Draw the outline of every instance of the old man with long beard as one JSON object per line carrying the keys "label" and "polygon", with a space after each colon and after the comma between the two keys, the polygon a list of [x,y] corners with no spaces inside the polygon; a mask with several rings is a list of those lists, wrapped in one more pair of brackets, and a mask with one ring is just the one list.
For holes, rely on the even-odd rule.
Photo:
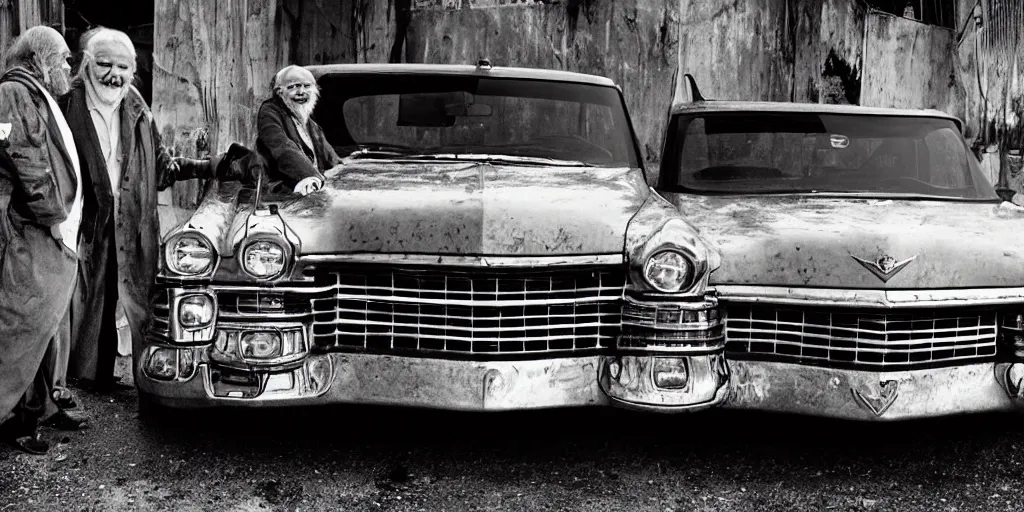
{"label": "old man with long beard", "polygon": [[163,147],[151,112],[138,91],[130,84],[136,69],[136,50],[124,32],[100,27],[82,36],[83,59],[70,93],[61,102],[81,153],[85,173],[84,216],[80,249],[81,257],[79,285],[72,308],[72,344],[68,377],[76,378],[96,391],[107,391],[119,387],[113,374],[117,351],[116,313],[121,310],[128,322],[134,345],[141,343],[148,320],[151,293],[159,263],[160,238],[157,193],[179,180],[215,177],[216,162],[174,158]]}
{"label": "old man with long beard", "polygon": [[323,186],[324,172],[340,163],[340,158],[326,139],[321,128],[311,117],[319,98],[319,89],[311,72],[303,67],[292,65],[281,69],[273,78],[271,85],[272,97],[262,103],[258,113],[257,123],[258,133],[256,146],[259,153],[267,162],[269,177],[269,189],[274,190],[292,192],[305,195]]}
{"label": "old man with long beard", "polygon": [[49,446],[37,433],[40,421],[57,412],[50,395],[56,372],[66,359],[70,321],[68,314],[74,289],[78,256],[76,252],[83,206],[79,157],[72,132],[54,99],[67,92],[70,82],[69,50],[60,33],[49,27],[37,26],[26,30],[8,49],[5,72],[0,79],[0,250],[0,438],[29,453],[45,453]]}

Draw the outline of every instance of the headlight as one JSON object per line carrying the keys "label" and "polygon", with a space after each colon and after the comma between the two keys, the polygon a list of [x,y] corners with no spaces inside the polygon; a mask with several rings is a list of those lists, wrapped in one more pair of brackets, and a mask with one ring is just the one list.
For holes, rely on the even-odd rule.
{"label": "headlight", "polygon": [[658,291],[669,293],[678,292],[690,285],[693,274],[693,265],[686,256],[674,250],[663,250],[649,257],[644,265],[643,274],[647,282]]}
{"label": "headlight", "polygon": [[273,241],[261,240],[249,244],[243,251],[243,265],[245,270],[254,276],[260,278],[268,278],[277,276],[283,271],[285,263],[285,249],[279,244]]}
{"label": "headlight", "polygon": [[282,349],[280,335],[276,332],[270,332],[263,331],[259,332],[250,332],[243,335],[239,343],[241,354],[244,359],[270,359],[281,356]]}
{"label": "headlight", "polygon": [[196,275],[204,273],[212,267],[215,253],[211,244],[205,237],[190,234],[186,234],[169,243],[167,248],[166,261],[169,269],[176,273],[184,275]]}
{"label": "headlight", "polygon": [[212,322],[214,313],[214,306],[210,297],[204,294],[197,294],[183,297],[178,306],[178,316],[180,324],[184,327],[189,328],[194,328],[208,325]]}
{"label": "headlight", "polygon": [[163,380],[172,380],[177,376],[178,366],[177,355],[179,351],[167,348],[158,348],[150,353],[146,366],[146,373],[153,378]]}

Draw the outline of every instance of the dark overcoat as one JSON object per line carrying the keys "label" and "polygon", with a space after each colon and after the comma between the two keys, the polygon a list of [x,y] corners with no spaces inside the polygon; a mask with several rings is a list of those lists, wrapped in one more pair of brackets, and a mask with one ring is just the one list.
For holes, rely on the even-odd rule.
{"label": "dark overcoat", "polygon": [[151,112],[138,91],[132,86],[120,105],[120,145],[122,166],[119,187],[118,211],[114,212],[113,193],[105,161],[87,103],[84,82],[76,80],[70,93],[61,98],[61,106],[73,131],[83,164],[83,179],[86,183],[80,248],[81,266],[79,285],[72,308],[72,348],[68,373],[69,377],[98,381],[112,378],[117,346],[115,306],[119,298],[130,326],[134,349],[141,344],[147,327],[155,277],[161,263],[157,193],[178,180],[214,176],[209,164],[178,166],[161,145],[160,136]]}
{"label": "dark overcoat", "polygon": [[[268,186],[271,190],[291,192],[295,185],[303,179],[310,177],[323,177],[323,172],[339,164],[341,160],[332,146],[327,140],[320,126],[312,118],[307,121],[307,130],[314,147],[310,148],[301,138],[286,105],[276,96],[261,103],[257,117],[257,133],[256,149],[266,163],[268,170]],[[316,156],[316,166],[312,163]]]}
{"label": "dark overcoat", "polygon": [[75,286],[76,256],[51,234],[51,228],[66,220],[78,186],[71,159],[40,85],[25,69],[14,67],[0,78],[0,174],[0,423],[8,419],[14,408],[33,384],[60,321],[64,318]]}

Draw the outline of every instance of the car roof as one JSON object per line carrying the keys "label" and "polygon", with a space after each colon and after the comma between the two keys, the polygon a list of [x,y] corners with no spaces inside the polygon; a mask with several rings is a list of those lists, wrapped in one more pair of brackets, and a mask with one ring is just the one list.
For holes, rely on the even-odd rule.
{"label": "car roof", "polygon": [[960,124],[959,118],[935,109],[905,109],[827,104],[783,102],[739,101],[704,100],[695,102],[676,102],[671,109],[672,114],[704,112],[761,112],[784,113],[807,113],[886,116],[915,117],[932,117],[948,119]]}
{"label": "car roof", "polygon": [[403,63],[389,64],[367,63],[358,64],[338,64],[305,66],[318,78],[326,75],[349,74],[408,74],[412,75],[419,74],[466,76],[485,76],[503,78],[524,79],[569,82],[612,87],[616,87],[615,83],[607,77],[566,71],[534,68],[506,67],[481,67],[469,65]]}

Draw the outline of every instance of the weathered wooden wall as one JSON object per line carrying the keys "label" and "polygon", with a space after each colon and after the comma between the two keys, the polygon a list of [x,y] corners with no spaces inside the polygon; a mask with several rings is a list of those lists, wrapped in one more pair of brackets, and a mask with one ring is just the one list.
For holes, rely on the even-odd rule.
{"label": "weathered wooden wall", "polygon": [[[364,61],[386,61],[391,51],[389,39],[394,37],[395,0],[350,0],[335,2],[316,0],[157,0],[155,7],[152,108],[165,144],[172,145],[184,155],[201,156],[225,150],[233,141],[252,146],[255,139],[255,116],[259,104],[270,95],[269,84],[274,73],[288,63],[309,64]],[[199,197],[199,182],[177,184],[172,191],[162,194],[161,202],[193,208]]]}
{"label": "weathered wooden wall", "polygon": [[0,53],[5,52],[12,40],[29,27],[42,24],[50,26],[62,32],[64,31],[64,8],[62,0],[0,0]]}
{"label": "weathered wooden wall", "polygon": [[[998,109],[992,98],[1013,99],[1013,89],[1005,77],[1019,76],[1021,51],[1005,41],[1017,41],[1024,14],[1015,19],[1010,14],[1024,11],[1024,0],[980,0],[986,21],[978,30],[970,22],[971,1],[959,0],[957,31],[872,10],[864,0],[283,0],[156,0],[154,83],[154,110],[165,138],[187,153],[224,150],[232,141],[252,143],[255,109],[267,95],[270,75],[285,63],[396,62],[471,63],[484,56],[497,65],[541,67],[607,75],[622,85],[647,161],[656,166],[675,71],[693,73],[706,96],[714,98],[788,101],[938,108],[966,118],[969,136],[988,134]],[[196,187],[178,187],[178,203],[194,202]]]}
{"label": "weathered wooden wall", "polygon": [[789,101],[792,95],[793,83],[793,43],[791,32],[795,22],[788,0],[751,0],[740,2],[720,0],[680,0],[679,9],[681,22],[678,58],[681,71],[694,76],[702,93],[709,98],[738,100],[743,99],[774,101]]}
{"label": "weathered wooden wall", "polygon": [[963,110],[963,94],[955,80],[952,56],[954,48],[954,32],[948,29],[873,10],[866,18],[865,65],[862,80],[861,104],[869,106],[908,108],[928,108],[958,114]]}
{"label": "weathered wooden wall", "polygon": [[964,116],[966,123],[965,134],[976,149],[983,171],[1000,186],[1024,193],[1024,159],[1020,154],[1024,146],[1024,0],[988,0],[976,1],[960,0],[958,7],[956,50],[953,55],[957,73],[961,80],[965,94]]}
{"label": "weathered wooden wall", "polygon": [[793,33],[793,78],[791,101],[838,104],[859,104],[862,78],[862,57],[864,38],[864,25],[867,9],[861,2],[845,0],[812,0],[792,2],[796,27],[790,22]]}
{"label": "weathered wooden wall", "polygon": [[611,77],[622,88],[647,160],[651,162],[658,160],[664,121],[671,98],[670,84],[678,64],[679,14],[674,0],[634,0],[548,3],[527,1],[479,0],[462,3],[424,0],[413,6],[410,24],[406,34],[406,61],[412,62],[473,64],[480,58],[489,58],[493,65],[537,67],[591,73]]}

